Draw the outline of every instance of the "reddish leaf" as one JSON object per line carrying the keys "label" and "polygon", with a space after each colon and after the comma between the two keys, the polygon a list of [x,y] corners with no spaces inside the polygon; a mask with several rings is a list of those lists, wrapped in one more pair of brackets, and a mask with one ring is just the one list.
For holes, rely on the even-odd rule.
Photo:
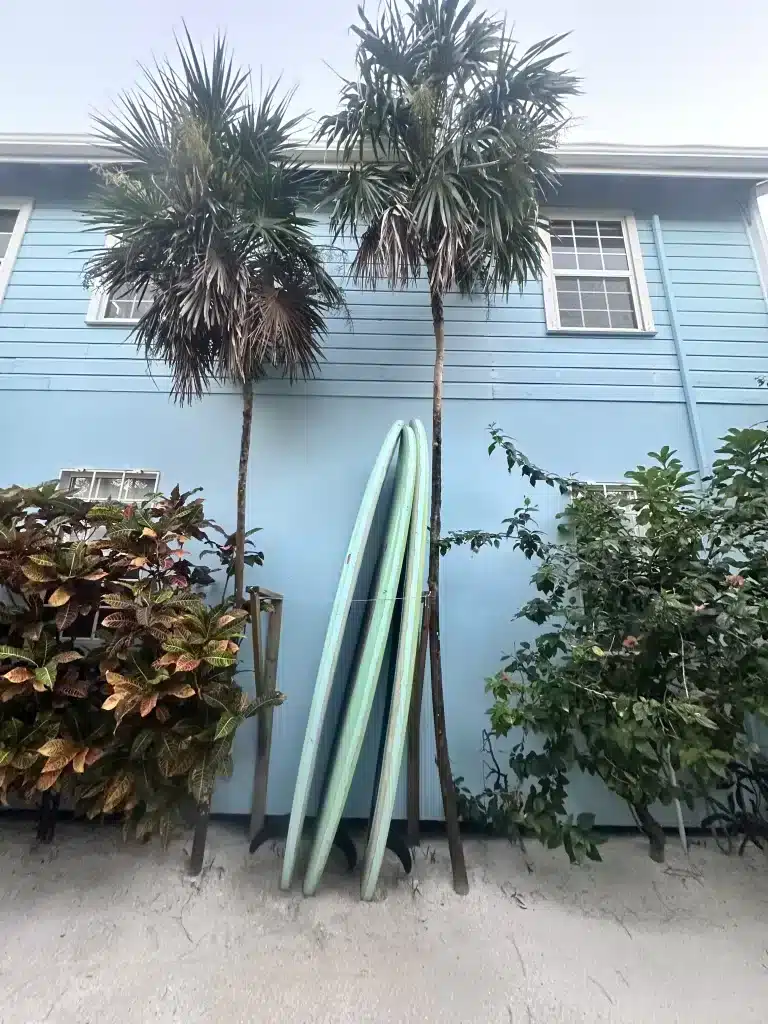
{"label": "reddish leaf", "polygon": [[52,788],[57,781],[62,771],[58,770],[40,774],[35,787],[39,791],[46,791]]}
{"label": "reddish leaf", "polygon": [[69,602],[72,596],[72,590],[64,585],[54,590],[48,599],[48,605],[54,607],[60,607]]}
{"label": "reddish leaf", "polygon": [[179,698],[184,699],[194,696],[196,692],[192,686],[188,684],[180,684],[167,687],[165,692],[169,695],[175,696]]}
{"label": "reddish leaf", "polygon": [[191,655],[179,655],[176,665],[177,672],[184,672],[193,671],[198,668],[201,663],[201,659],[192,657]]}
{"label": "reddish leaf", "polygon": [[141,700],[140,709],[140,713],[141,717],[145,717],[155,709],[158,699],[158,694],[153,694]]}
{"label": "reddish leaf", "polygon": [[4,674],[3,678],[14,684],[21,684],[26,682],[32,678],[32,674],[28,669],[21,667],[17,667]]}

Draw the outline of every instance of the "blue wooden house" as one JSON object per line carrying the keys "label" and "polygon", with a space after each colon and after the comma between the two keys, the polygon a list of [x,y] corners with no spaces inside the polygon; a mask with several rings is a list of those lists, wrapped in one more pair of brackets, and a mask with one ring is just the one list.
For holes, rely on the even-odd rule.
{"label": "blue wooden house", "polygon": [[[768,370],[768,251],[756,199],[768,171],[768,150],[569,145],[561,150],[562,186],[549,212],[552,222],[544,279],[492,304],[448,298],[443,528],[495,528],[523,496],[524,485],[487,454],[487,425],[495,421],[540,465],[613,487],[650,450],[669,443],[690,467],[704,472],[725,429],[765,419],[768,397],[755,378]],[[175,485],[204,487],[209,514],[232,529],[241,410],[239,395],[225,387],[183,409],[169,401],[169,376],[163,364],[147,367],[128,337],[142,307],[132,295],[89,294],[81,281],[86,249],[104,242],[84,231],[80,214],[92,183],[93,167],[111,156],[86,137],[0,135],[0,485],[60,478],[64,486],[83,495],[123,497]],[[259,525],[267,563],[252,579],[286,595],[278,684],[289,699],[275,714],[269,812],[288,812],[315,673],[342,557],[365,480],[381,440],[393,419],[417,416],[429,424],[433,335],[424,286],[403,292],[347,290],[352,323],[332,323],[322,372],[307,384],[268,379],[257,390],[248,495],[249,525]],[[484,682],[525,628],[511,621],[527,593],[530,565],[509,551],[470,554],[460,549],[444,560],[442,613],[448,735],[454,769],[477,789],[483,774]],[[255,738],[244,730],[238,737],[235,775],[217,790],[214,810],[244,813],[249,810]],[[423,722],[422,816],[442,817],[428,707]],[[376,739],[372,736],[347,811],[352,817],[366,814]],[[539,523],[551,525],[562,499],[547,488],[539,495]],[[605,823],[624,823],[626,811],[601,792],[599,805]],[[598,794],[577,790],[591,805]]]}

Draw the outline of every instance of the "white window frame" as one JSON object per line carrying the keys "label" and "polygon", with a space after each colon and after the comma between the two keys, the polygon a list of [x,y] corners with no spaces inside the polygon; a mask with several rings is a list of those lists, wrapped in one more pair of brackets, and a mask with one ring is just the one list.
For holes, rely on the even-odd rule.
{"label": "white window frame", "polygon": [[[543,270],[542,277],[547,333],[591,335],[628,335],[633,336],[656,333],[635,216],[627,211],[581,210],[551,208],[544,211],[547,220],[621,221],[629,268],[627,271],[585,270],[554,270],[552,258],[551,236],[549,230],[542,229],[541,233],[543,244]],[[557,277],[590,277],[600,279],[620,277],[628,279],[638,326],[634,328],[601,328],[561,326],[556,287]]]}
{"label": "white window frame", "polygon": [[[585,489],[602,494],[606,499],[617,498],[621,495],[637,500],[637,489],[634,485],[624,482],[608,481],[604,482],[598,481],[588,481]],[[620,510],[628,526],[636,537],[644,536],[647,527],[638,525],[636,511],[617,501],[616,503]]]}
{"label": "white window frame", "polygon": [[17,210],[17,217],[5,255],[1,258],[0,267],[0,304],[2,304],[11,276],[28,224],[35,202],[30,198],[6,197],[0,196],[0,210]]}
{"label": "white window frame", "polygon": [[[93,289],[86,316],[86,325],[121,328],[132,327],[138,324],[140,318],[125,318],[107,317],[105,314],[110,292],[98,286]],[[105,247],[110,248],[116,243],[114,236],[107,236],[105,240]]]}
{"label": "white window frame", "polygon": [[160,479],[160,470],[132,469],[83,468],[65,468],[59,472],[59,483],[60,487],[65,478],[75,475],[80,476],[91,475],[91,483],[88,498],[83,500],[94,501],[112,501],[128,505],[131,500],[123,498],[117,498],[101,499],[94,497],[94,490],[99,477],[110,476],[121,476],[120,491],[122,492],[126,477],[142,476],[147,477],[154,477],[154,492],[158,491]]}

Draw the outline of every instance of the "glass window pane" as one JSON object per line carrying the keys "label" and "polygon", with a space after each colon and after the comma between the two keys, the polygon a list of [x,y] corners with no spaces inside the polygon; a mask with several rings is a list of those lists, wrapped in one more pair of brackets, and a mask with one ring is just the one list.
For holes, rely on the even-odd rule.
{"label": "glass window pane", "polygon": [[126,287],[121,287],[111,292],[105,305],[104,317],[108,319],[131,320],[137,319],[144,314],[153,302],[151,295],[145,293],[140,301],[135,292]]}
{"label": "glass window pane", "polygon": [[585,310],[584,315],[584,326],[590,328],[607,328],[611,326],[608,312],[603,312],[591,310]]}
{"label": "glass window pane", "polygon": [[611,310],[610,317],[611,323],[611,327],[617,329],[635,329],[637,326],[634,313],[630,311],[626,312],[618,312]]}
{"label": "glass window pane", "polygon": [[562,247],[572,249],[574,248],[574,242],[572,234],[569,230],[561,232],[554,231],[551,227],[550,234],[553,247]]}
{"label": "glass window pane", "polygon": [[582,294],[582,307],[586,310],[602,310],[607,311],[608,307],[608,302],[605,292],[592,291]]}
{"label": "glass window pane", "polygon": [[604,280],[601,278],[576,278],[576,280],[582,293],[595,292],[604,293],[605,289]]}
{"label": "glass window pane", "polygon": [[68,481],[66,488],[67,493],[74,497],[82,499],[87,499],[89,495],[92,479],[92,474],[71,474]]}
{"label": "glass window pane", "polygon": [[155,493],[156,478],[153,476],[127,475],[124,484],[122,498],[125,500],[140,501]]}
{"label": "glass window pane", "polygon": [[94,497],[101,499],[119,499],[121,490],[122,475],[102,475],[98,474]]}
{"label": "glass window pane", "polygon": [[630,292],[622,293],[608,291],[608,302],[610,309],[618,311],[631,311],[633,307],[632,298]]}
{"label": "glass window pane", "polygon": [[578,253],[578,269],[583,270],[603,270],[602,258],[598,250],[591,253],[586,253],[580,249]]}
{"label": "glass window pane", "polygon": [[0,209],[0,233],[5,234],[11,234],[14,228],[18,214],[17,210]]}
{"label": "glass window pane", "polygon": [[554,269],[577,269],[576,253],[572,250],[570,252],[554,249],[552,255]]}
{"label": "glass window pane", "polygon": [[622,252],[615,251],[613,252],[608,251],[603,254],[604,268],[609,271],[624,270],[629,270],[627,256]]}
{"label": "glass window pane", "polygon": [[579,292],[579,280],[575,277],[558,277],[556,284],[558,293],[565,292]]}
{"label": "glass window pane", "polygon": [[606,240],[611,238],[623,240],[623,231],[621,221],[601,221],[599,223],[599,232],[604,245]]}
{"label": "glass window pane", "polygon": [[579,327],[597,329],[609,329],[626,330],[637,329],[638,322],[629,280],[625,278],[595,277],[563,277],[556,280],[557,296],[561,327]]}
{"label": "glass window pane", "polygon": [[1,262],[7,250],[8,246],[10,242],[10,234],[6,234],[0,233],[0,260]]}
{"label": "glass window pane", "polygon": [[631,295],[630,284],[628,278],[611,278],[609,277],[604,279],[605,287],[608,292],[625,295]]}
{"label": "glass window pane", "polygon": [[573,228],[575,236],[589,237],[589,236],[597,238],[597,221],[582,221],[578,220],[573,222]]}
{"label": "glass window pane", "polygon": [[550,221],[550,231],[552,235],[569,236],[572,234],[572,222],[568,220],[554,219]]}

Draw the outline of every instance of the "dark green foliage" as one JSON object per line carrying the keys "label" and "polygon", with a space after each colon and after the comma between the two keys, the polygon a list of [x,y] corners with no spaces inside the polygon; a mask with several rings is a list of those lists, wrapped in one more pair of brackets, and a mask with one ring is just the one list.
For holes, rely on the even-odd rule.
{"label": "dark green foliage", "polygon": [[[598,777],[628,804],[652,841],[653,855],[663,856],[663,835],[648,807],[678,799],[690,805],[732,781],[732,762],[757,752],[745,735],[745,717],[768,715],[768,430],[731,430],[723,440],[711,476],[701,491],[669,447],[650,455],[654,462],[625,474],[634,491],[630,516],[613,498],[583,484],[562,515],[561,540],[528,545],[540,562],[531,579],[538,593],[517,615],[545,628],[530,642],[521,643],[487,687],[493,698],[490,716],[493,737],[518,736],[509,763],[520,787],[515,823],[531,830],[549,845],[564,845],[571,859],[596,855],[589,832],[591,816],[568,819],[565,803],[569,774],[575,767]],[[508,468],[521,465],[513,455]]]}
{"label": "dark green foliage", "polygon": [[577,80],[556,67],[563,55],[558,49],[562,36],[543,40],[521,53],[502,18],[474,10],[474,3],[455,0],[388,0],[373,23],[359,6],[359,23],[351,28],[358,38],[355,78],[343,83],[339,111],[320,119],[319,137],[337,148],[346,165],[331,193],[331,223],[335,234],[353,236],[359,243],[352,276],[367,285],[383,279],[392,287],[403,287],[427,266],[431,291],[439,294],[456,287],[464,293],[505,291],[540,272],[539,200],[554,181],[554,148],[567,117],[564,102],[577,92]]}
{"label": "dark green foliage", "polygon": [[139,504],[93,504],[59,493],[54,482],[37,487],[0,490],[0,797],[15,795],[31,799],[46,789],[67,794],[77,811],[90,817],[118,812],[139,838],[158,831],[165,840],[187,802],[208,800],[217,776],[231,771],[231,744],[237,726],[262,706],[247,698],[235,681],[235,665],[248,616],[229,601],[209,607],[204,594],[214,581],[209,569],[192,561],[186,545],[213,546],[226,565],[231,552],[231,537],[222,552],[210,535],[220,528],[205,518],[202,501],[176,489],[167,498],[157,494]]}
{"label": "dark green foliage", "polygon": [[216,40],[210,60],[196,51],[188,35],[178,47],[179,72],[167,61],[146,74],[142,87],[125,94],[113,113],[95,118],[97,137],[129,159],[121,167],[107,169],[87,213],[90,225],[115,243],[90,256],[86,277],[108,291],[125,288],[151,295],[154,301],[135,329],[135,341],[150,359],[163,359],[172,369],[174,394],[182,401],[201,396],[215,379],[254,380],[271,364],[292,375],[310,375],[318,361],[326,311],[344,306],[341,293],[323,266],[323,254],[311,239],[309,211],[318,198],[321,178],[295,155],[295,137],[303,118],[288,117],[289,96],[278,98],[275,87],[266,88],[257,103],[251,97],[249,73],[234,66],[224,39]]}

